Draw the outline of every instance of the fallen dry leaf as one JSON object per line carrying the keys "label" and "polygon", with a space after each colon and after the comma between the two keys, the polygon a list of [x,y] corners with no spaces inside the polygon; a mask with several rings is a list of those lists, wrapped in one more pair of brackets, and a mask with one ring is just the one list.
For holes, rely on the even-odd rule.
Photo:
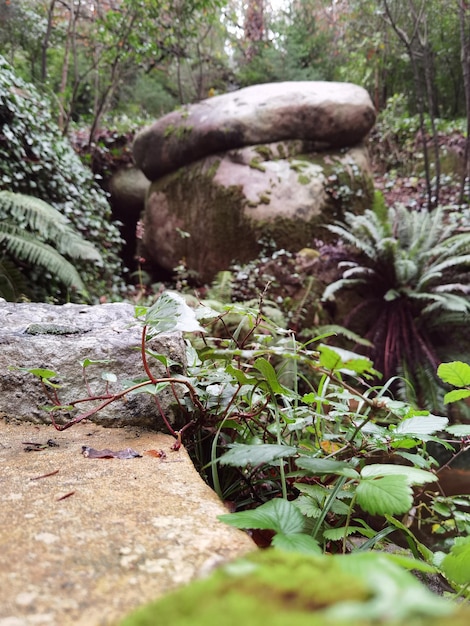
{"label": "fallen dry leaf", "polygon": [[152,456],[153,457],[160,458],[164,459],[167,456],[164,450],[156,450],[152,449],[144,452],[144,455]]}
{"label": "fallen dry leaf", "polygon": [[82,446],[82,453],[84,457],[91,458],[108,458],[129,459],[143,456],[131,448],[127,448],[116,452],[109,449],[97,450],[93,448],[86,446]]}

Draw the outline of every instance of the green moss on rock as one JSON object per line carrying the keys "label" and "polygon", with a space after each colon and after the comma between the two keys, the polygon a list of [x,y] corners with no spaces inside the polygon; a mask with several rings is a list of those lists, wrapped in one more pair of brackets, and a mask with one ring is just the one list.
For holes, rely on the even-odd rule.
{"label": "green moss on rock", "polygon": [[[140,609],[122,621],[120,626],[214,626],[262,626],[266,624],[273,626],[372,626],[378,624],[386,626],[465,626],[470,618],[468,609],[457,610],[454,605],[430,593],[408,572],[401,569],[382,555],[376,553],[376,563],[368,558],[370,554],[335,557],[306,555],[270,549],[256,552],[216,571],[207,579],[194,582],[184,588]],[[373,578],[373,569],[365,567],[368,561],[377,567],[377,575]]]}

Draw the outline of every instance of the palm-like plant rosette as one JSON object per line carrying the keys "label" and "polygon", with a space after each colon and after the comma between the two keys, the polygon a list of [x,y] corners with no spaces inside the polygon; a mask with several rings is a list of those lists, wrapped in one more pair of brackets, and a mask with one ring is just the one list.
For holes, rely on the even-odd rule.
{"label": "palm-like plant rosette", "polygon": [[353,289],[360,297],[359,303],[353,306],[343,321],[345,325],[361,332],[373,343],[372,356],[376,367],[387,379],[399,373],[412,376],[421,366],[435,372],[440,361],[440,348],[449,347],[440,335],[451,326],[464,326],[468,323],[470,308],[470,286],[467,271],[470,261],[470,233],[458,233],[453,225],[446,220],[446,211],[441,208],[428,212],[410,211],[401,204],[386,209],[379,195],[372,210],[367,210],[363,215],[345,214],[345,223],[336,223],[327,227],[349,246],[350,258],[338,264],[343,276],[325,288],[323,300],[334,299],[339,292]]}

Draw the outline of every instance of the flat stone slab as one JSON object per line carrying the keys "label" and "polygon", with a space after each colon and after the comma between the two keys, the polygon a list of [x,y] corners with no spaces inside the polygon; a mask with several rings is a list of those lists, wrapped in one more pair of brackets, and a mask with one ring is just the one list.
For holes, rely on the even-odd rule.
{"label": "flat stone slab", "polygon": [[255,85],[188,105],[166,115],[141,131],[134,140],[133,151],[135,162],[149,180],[154,181],[188,164],[210,155],[247,146],[297,139],[314,142],[317,149],[339,149],[356,145],[366,136],[375,123],[376,113],[368,92],[362,87],[349,83],[318,81],[294,81]]}
{"label": "flat stone slab", "polygon": [[[216,516],[227,512],[223,504],[197,473],[186,451],[172,452],[173,437],[136,428],[108,429],[92,423],[81,423],[64,432],[58,432],[50,426],[0,420],[0,626],[99,626],[115,624],[132,609],[186,583],[219,564],[254,549],[255,545],[247,535],[220,522]],[[109,449],[116,452],[130,447],[143,456],[129,459],[85,457],[82,453],[82,446],[100,450]],[[150,451],[163,452],[160,458]]]}

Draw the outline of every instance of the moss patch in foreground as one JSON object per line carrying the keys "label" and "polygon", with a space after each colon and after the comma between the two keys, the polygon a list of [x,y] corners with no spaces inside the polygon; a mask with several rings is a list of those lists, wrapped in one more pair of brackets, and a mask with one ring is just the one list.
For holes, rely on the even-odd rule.
{"label": "moss patch in foreground", "polygon": [[[157,601],[139,609],[121,622],[121,626],[218,626],[222,624],[226,626],[285,626],[291,624],[298,626],[371,626],[378,623],[390,626],[465,626],[470,622],[470,612],[456,609],[447,601],[432,594],[408,572],[400,568],[381,554],[368,554],[338,557],[305,555],[270,549],[256,552],[216,571],[209,578],[197,581]],[[373,567],[377,567],[376,576],[372,576]]]}

